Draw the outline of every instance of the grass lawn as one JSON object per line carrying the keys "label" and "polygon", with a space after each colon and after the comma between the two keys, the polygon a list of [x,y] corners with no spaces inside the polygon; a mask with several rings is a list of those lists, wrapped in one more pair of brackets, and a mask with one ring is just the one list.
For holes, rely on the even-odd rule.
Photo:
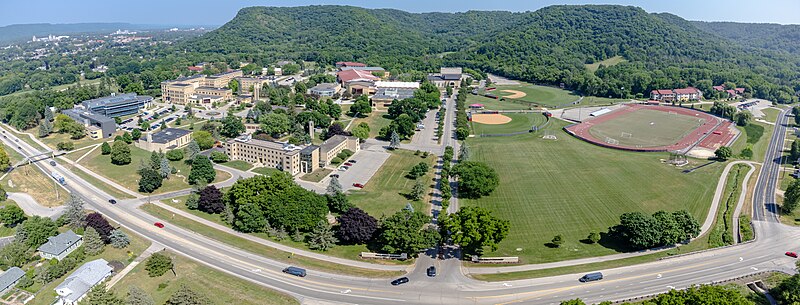
{"label": "grass lawn", "polygon": [[[110,155],[102,155],[101,150],[97,149],[81,161],[81,165],[86,167],[95,173],[103,175],[130,190],[138,191],[138,183],[139,175],[136,173],[142,159],[149,165],[150,156],[151,152],[130,145],[132,163],[125,165],[116,165],[111,163],[110,159]],[[189,175],[191,166],[182,161],[170,161],[170,165],[175,167],[179,172],[164,180],[162,186],[153,193],[157,194],[185,189],[190,187],[186,179]],[[217,170],[215,182],[227,180],[231,176],[226,172]]]}
{"label": "grass lawn", "polygon": [[267,167],[259,167],[251,170],[252,172],[263,175],[269,176],[275,173],[276,173],[283,172],[275,168]]}
{"label": "grass lawn", "polygon": [[[69,167],[71,172],[85,180],[93,185],[99,189],[116,198],[117,199],[130,199],[134,198],[134,197],[111,186],[101,181],[94,176],[88,174],[79,168],[68,165],[64,165]],[[134,191],[137,189],[133,189]]]}
{"label": "grass lawn", "polygon": [[303,177],[299,178],[305,181],[315,182],[319,182],[331,173],[333,170],[326,168],[319,168],[313,172],[302,176]]}
{"label": "grass lawn", "polygon": [[617,64],[623,62],[624,62],[628,61],[621,56],[615,56],[604,60],[595,62],[591,64],[585,64],[586,67],[589,71],[594,72],[598,70],[601,64],[607,67],[613,66]]}
{"label": "grass lawn", "polygon": [[652,147],[669,145],[677,142],[696,129],[703,124],[706,120],[700,121],[693,116],[683,115],[674,115],[667,112],[654,110],[642,109],[635,111],[626,113],[621,115],[615,119],[596,123],[589,129],[589,133],[597,139],[603,139],[610,138],[617,139],[620,145],[635,147]]}
{"label": "grass lawn", "polygon": [[380,129],[384,127],[389,125],[392,121],[386,116],[388,116],[387,112],[383,111],[374,111],[367,115],[369,116],[363,117],[355,118],[351,125],[351,129],[358,125],[362,122],[366,122],[370,128],[370,132],[369,137],[374,138],[378,136]]}
{"label": "grass lawn", "polygon": [[407,150],[395,150],[371,179],[362,190],[351,190],[348,197],[352,203],[374,217],[379,218],[383,215],[391,215],[405,207],[410,202],[416,211],[430,211],[430,188],[423,200],[417,201],[410,200],[404,195],[409,194],[416,181],[406,177],[412,167],[420,162],[428,162],[430,169],[427,174],[419,179],[433,188],[434,166],[436,162],[436,156],[430,155],[424,159]]}
{"label": "grass lawn", "polygon": [[780,112],[780,110],[775,108],[764,108],[766,109],[761,109],[764,114],[764,115],[763,119],[769,122],[773,122],[773,123],[777,121],[777,117]]}
{"label": "grass lawn", "polygon": [[473,134],[477,135],[486,134],[497,134],[519,132],[530,130],[532,126],[538,126],[546,122],[546,117],[541,113],[506,113],[502,114],[512,119],[509,123],[497,125],[476,123],[477,122],[472,122]]}
{"label": "grass lawn", "polygon": [[0,182],[5,190],[9,192],[17,192],[26,193],[32,196],[39,203],[44,206],[49,207],[61,206],[69,195],[64,189],[57,185],[54,179],[43,173],[38,169],[33,166],[25,165],[14,170]]}
{"label": "grass lawn", "polygon": [[[192,289],[208,297],[212,304],[237,304],[246,305],[269,304],[299,304],[299,302],[290,296],[232,276],[179,255],[169,253],[173,258],[176,276],[170,271],[159,277],[153,278],[149,277],[143,263],[138,265],[111,289],[119,296],[125,296],[130,287],[136,286],[148,292],[156,304],[164,304],[182,285],[186,285]],[[163,289],[158,286],[165,285]]]}
{"label": "grass lawn", "polygon": [[[251,241],[207,226],[179,215],[175,215],[163,209],[151,204],[146,204],[140,208],[146,212],[162,219],[168,219],[170,223],[235,247],[273,259],[290,264],[317,270],[334,273],[375,278],[379,278],[397,276],[403,272],[381,271],[354,267],[336,264],[301,256],[286,252]],[[366,251],[366,247],[362,246],[358,247],[340,247],[338,246],[325,253],[354,259],[359,252]],[[207,215],[203,218],[218,222],[220,221],[218,215]],[[341,254],[345,252],[352,252],[344,256]],[[256,236],[265,237],[265,235],[259,236],[257,233]]]}
{"label": "grass lawn", "polygon": [[489,91],[489,93],[502,97],[511,95],[514,93],[505,92],[502,90],[508,90],[521,91],[527,95],[518,100],[536,103],[543,106],[553,107],[573,102],[579,99],[581,97],[567,90],[553,87],[534,85],[526,83],[522,83],[519,85],[496,86],[496,90]]}
{"label": "grass lawn", "polygon": [[[774,126],[767,124],[756,122],[751,123],[762,127],[763,131],[762,135],[758,141],[752,143],[753,156],[753,160],[759,162],[763,162],[770,140],[774,131]],[[745,127],[745,129],[748,134],[748,143],[751,137],[755,137],[750,135],[758,132],[758,128],[753,127],[749,129]]]}
{"label": "grass lawn", "polygon": [[[93,256],[87,255],[83,263],[102,258],[109,262],[118,261],[127,266],[131,262],[149,246],[150,242],[139,236],[124,229],[123,230],[131,239],[131,243],[128,247],[121,249],[117,249],[107,244],[102,253]],[[61,277],[41,287],[40,291],[33,300],[27,303],[29,305],[51,305],[56,296],[55,287],[64,281],[65,278],[75,270],[71,270]],[[112,222],[115,227],[119,226]],[[38,286],[36,283],[33,287]]]}
{"label": "grass lawn", "polygon": [[593,106],[597,106],[617,104],[617,103],[630,101],[627,99],[609,98],[601,97],[585,96],[578,105],[582,107]]}
{"label": "grass lawn", "polygon": [[743,164],[737,164],[731,170],[727,178],[725,189],[723,194],[722,201],[719,206],[716,222],[709,233],[708,242],[711,247],[717,247],[732,244],[734,240],[734,231],[732,226],[732,215],[741,193],[741,185],[744,178],[750,167]]}
{"label": "grass lawn", "polygon": [[[606,232],[609,227],[617,224],[622,213],[637,211],[653,213],[659,210],[673,211],[685,208],[700,221],[705,219],[717,180],[724,166],[715,163],[685,175],[681,169],[661,163],[659,159],[666,159],[668,154],[654,153],[636,153],[598,147],[570,136],[561,129],[566,123],[555,120],[546,128],[555,132],[558,141],[541,139],[541,133],[504,137],[468,138],[474,160],[486,162],[497,171],[500,177],[500,185],[491,195],[477,200],[462,200],[462,205],[479,205],[492,210],[496,216],[512,221],[510,232],[497,251],[485,255],[490,256],[519,256],[523,263],[539,263],[611,254],[622,251],[615,246],[588,245],[580,242],[592,231]],[[566,242],[561,248],[553,249],[545,246],[554,236],[561,234]],[[690,160],[689,168],[700,165],[708,161]]]}
{"label": "grass lawn", "polygon": [[[75,144],[75,149],[79,149],[90,145],[99,144],[108,140],[111,140],[118,135],[122,135],[123,133],[117,130],[110,138],[106,139],[100,139],[96,140],[91,138],[88,136],[84,136],[83,138],[75,140],[71,139],[69,134],[65,134],[53,133],[43,138],[37,138],[42,142],[49,146],[51,149],[55,149],[58,143],[63,142],[71,142]],[[33,134],[38,136],[38,127],[34,127],[25,131],[25,132]]]}
{"label": "grass lawn", "polygon": [[475,95],[469,94],[467,97],[466,105],[469,105],[477,103],[479,104],[483,104],[485,109],[490,110],[528,110],[535,107],[535,105],[527,103],[523,103],[508,101],[501,101],[498,99],[493,99],[482,96]]}
{"label": "grass lawn", "polygon": [[245,161],[239,160],[233,160],[235,161],[230,161],[220,164],[226,166],[243,171],[247,171],[253,167],[253,165]]}

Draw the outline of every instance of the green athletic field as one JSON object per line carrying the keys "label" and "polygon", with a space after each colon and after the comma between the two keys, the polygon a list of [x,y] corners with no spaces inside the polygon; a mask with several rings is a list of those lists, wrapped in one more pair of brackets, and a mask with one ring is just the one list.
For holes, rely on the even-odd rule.
{"label": "green athletic field", "polygon": [[[540,263],[618,253],[616,249],[598,244],[586,244],[581,242],[591,231],[606,232],[609,227],[618,223],[620,214],[635,211],[650,213],[663,209],[669,211],[688,209],[702,224],[708,211],[715,187],[724,164],[714,163],[688,174],[681,173],[684,168],[677,168],[661,163],[660,159],[669,158],[667,153],[639,153],[603,148],[570,136],[562,130],[566,123],[554,119],[546,129],[557,136],[558,140],[546,140],[541,138],[543,132],[507,137],[476,137],[467,139],[473,160],[486,162],[500,174],[500,185],[490,196],[475,200],[461,200],[462,205],[476,205],[488,208],[497,216],[511,221],[509,236],[501,243],[498,251],[485,253],[486,256],[519,256],[523,263]],[[560,233],[566,242],[559,248],[549,248],[544,245]],[[708,161],[690,160],[690,167],[701,165]]]}
{"label": "green athletic field", "polygon": [[481,123],[472,122],[473,134],[477,135],[486,134],[500,134],[526,131],[530,130],[532,126],[538,126],[546,122],[545,116],[541,113],[505,113],[501,114],[513,119],[508,123],[500,125],[481,124]]}
{"label": "green athletic field", "polygon": [[503,90],[514,90],[526,93],[526,97],[519,98],[519,100],[536,103],[546,107],[552,107],[576,101],[581,97],[569,91],[553,87],[541,86],[526,83],[522,83],[519,85],[510,85],[496,86],[497,89],[486,92],[502,97],[511,95],[514,93],[503,92]]}
{"label": "green athletic field", "polygon": [[468,106],[475,103],[482,104],[486,110],[529,110],[535,106],[527,102],[519,103],[507,101],[499,101],[499,99],[493,99],[482,96],[468,94],[466,104]]}
{"label": "green athletic field", "polygon": [[635,147],[654,147],[674,144],[683,138],[704,123],[706,121],[695,117],[654,110],[641,109],[636,111],[625,113],[611,120],[598,123],[589,129],[590,134],[596,138],[602,140],[609,138],[614,139],[621,145]]}

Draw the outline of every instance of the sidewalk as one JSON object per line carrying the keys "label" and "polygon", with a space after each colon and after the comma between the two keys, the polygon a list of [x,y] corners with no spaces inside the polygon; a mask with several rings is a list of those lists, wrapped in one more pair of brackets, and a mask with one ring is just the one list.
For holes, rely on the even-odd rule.
{"label": "sidewalk", "polygon": [[20,193],[8,192],[8,198],[15,201],[20,208],[25,212],[25,214],[33,216],[33,215],[55,219],[59,217],[65,208],[63,205],[55,208],[47,207],[40,205],[33,197],[26,193]]}
{"label": "sidewalk", "polygon": [[[470,267],[466,268],[468,273],[475,274],[480,274],[503,273],[546,269],[610,261],[646,255],[672,249],[675,247],[663,247],[661,248],[651,249],[634,252],[616,254],[598,257],[593,257],[548,263],[521,265],[517,266],[495,267]],[[701,231],[698,235],[698,237],[702,236],[709,232],[717,216],[719,205],[722,199],[728,175],[732,167],[737,164],[746,164],[750,165],[751,169],[747,176],[747,179],[755,168],[751,165],[758,163],[751,161],[735,161],[726,165],[717,185],[709,212],[704,222],[701,227]],[[742,194],[741,198],[745,197],[748,179],[743,180]],[[742,204],[745,200],[741,199],[738,204]],[[738,205],[736,209],[742,209]]]}
{"label": "sidewalk", "polygon": [[162,245],[154,242],[146,249],[132,262],[122,270],[118,273],[113,276],[106,284],[106,288],[111,288],[134,268],[143,261],[148,258],[154,253],[166,248]]}

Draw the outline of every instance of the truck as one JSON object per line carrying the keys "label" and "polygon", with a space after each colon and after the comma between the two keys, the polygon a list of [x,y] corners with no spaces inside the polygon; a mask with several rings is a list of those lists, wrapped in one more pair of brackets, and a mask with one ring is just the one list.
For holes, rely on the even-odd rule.
{"label": "truck", "polygon": [[54,171],[52,172],[51,173],[51,177],[55,179],[59,184],[64,185],[66,184],[65,178],[56,172]]}

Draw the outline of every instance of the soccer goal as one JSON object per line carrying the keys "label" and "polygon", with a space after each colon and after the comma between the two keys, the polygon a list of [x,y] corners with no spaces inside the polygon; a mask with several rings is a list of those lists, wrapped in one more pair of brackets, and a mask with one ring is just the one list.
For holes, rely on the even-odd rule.
{"label": "soccer goal", "polygon": [[544,139],[551,140],[557,140],[557,136],[555,135],[554,131],[550,130],[546,130],[545,133],[542,138]]}

